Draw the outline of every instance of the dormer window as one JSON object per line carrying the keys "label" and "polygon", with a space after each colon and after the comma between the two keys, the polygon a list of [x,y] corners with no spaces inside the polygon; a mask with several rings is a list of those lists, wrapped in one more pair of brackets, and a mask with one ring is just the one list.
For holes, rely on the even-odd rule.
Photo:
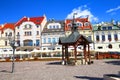
{"label": "dormer window", "polygon": [[112,30],[112,26],[110,26],[109,25],[108,30]]}
{"label": "dormer window", "polygon": [[71,27],[72,27],[72,24],[70,23],[66,26]]}
{"label": "dormer window", "polygon": [[32,27],[32,25],[31,24],[27,24],[23,27],[26,29],[31,29]]}
{"label": "dormer window", "polygon": [[89,23],[87,22],[84,23],[85,26],[89,26]]}
{"label": "dormer window", "polygon": [[102,30],[106,30],[106,27],[102,27]]}
{"label": "dormer window", "polygon": [[82,27],[82,23],[81,22],[77,22],[76,25]]}
{"label": "dormer window", "polygon": [[40,22],[40,20],[36,20],[36,22]]}

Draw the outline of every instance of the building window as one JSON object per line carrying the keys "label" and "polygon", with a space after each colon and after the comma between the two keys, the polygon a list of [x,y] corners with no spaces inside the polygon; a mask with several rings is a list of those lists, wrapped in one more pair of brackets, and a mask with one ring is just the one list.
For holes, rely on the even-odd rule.
{"label": "building window", "polygon": [[92,40],[91,36],[88,36],[88,39]]}
{"label": "building window", "polygon": [[7,46],[7,41],[5,41],[5,46]]}
{"label": "building window", "polygon": [[35,25],[37,26],[38,29],[39,27],[39,25]]}
{"label": "building window", "polygon": [[55,29],[55,25],[53,25],[53,29]]}
{"label": "building window", "polygon": [[89,26],[89,23],[87,22],[84,23],[85,26]]}
{"label": "building window", "polygon": [[6,38],[7,37],[7,33],[5,33]]}
{"label": "building window", "polygon": [[71,27],[72,27],[72,24],[70,23],[66,26]]}
{"label": "building window", "polygon": [[77,26],[82,27],[82,23],[81,22],[77,22],[76,24]]}
{"label": "building window", "polygon": [[100,46],[99,45],[98,49],[102,49],[104,47]]}
{"label": "building window", "polygon": [[17,34],[18,35],[20,35],[19,31]]}
{"label": "building window", "polygon": [[52,43],[55,43],[56,41],[56,39],[54,37],[52,40]]}
{"label": "building window", "polygon": [[111,34],[108,34],[108,40],[111,41]]}
{"label": "building window", "polygon": [[43,41],[43,43],[46,43],[46,38],[44,38]]}
{"label": "building window", "polygon": [[48,38],[48,43],[51,43],[51,38]]}
{"label": "building window", "polygon": [[52,29],[52,26],[49,26],[49,29]]}
{"label": "building window", "polygon": [[46,48],[43,48],[43,50],[46,50]]}
{"label": "building window", "polygon": [[96,35],[96,40],[99,41],[99,35]]}
{"label": "building window", "polygon": [[114,34],[114,38],[116,42],[118,39],[118,35],[116,34]]}
{"label": "building window", "polygon": [[36,22],[40,22],[40,20],[36,20]]}
{"label": "building window", "polygon": [[12,36],[12,32],[11,33],[10,31],[9,36]]}
{"label": "building window", "polygon": [[32,34],[31,30],[29,33],[30,37]]}
{"label": "building window", "polygon": [[108,30],[112,30],[112,26],[110,26],[109,25]]}
{"label": "building window", "polygon": [[29,28],[31,29],[32,27],[33,26],[29,24]]}
{"label": "building window", "polygon": [[40,40],[36,40],[36,46],[39,46]]}
{"label": "building window", "polygon": [[109,44],[108,47],[109,48],[111,49],[112,48],[112,44]]}
{"label": "building window", "polygon": [[37,31],[37,35],[39,35],[39,31]]}
{"label": "building window", "polygon": [[105,35],[102,35],[102,41],[105,41]]}
{"label": "building window", "polygon": [[26,24],[24,27],[24,29],[31,29],[32,27],[32,25],[30,24]]}
{"label": "building window", "polygon": [[119,43],[119,47],[120,49],[120,45]]}
{"label": "building window", "polygon": [[106,30],[106,27],[102,27],[102,30]]}
{"label": "building window", "polygon": [[56,29],[60,28],[59,27],[59,25],[56,25]]}
{"label": "building window", "polygon": [[24,32],[25,37],[27,34],[27,32]]}

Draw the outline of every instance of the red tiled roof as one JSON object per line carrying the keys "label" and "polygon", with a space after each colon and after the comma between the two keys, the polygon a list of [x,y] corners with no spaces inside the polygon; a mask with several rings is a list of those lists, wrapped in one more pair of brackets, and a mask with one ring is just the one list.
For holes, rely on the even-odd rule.
{"label": "red tiled roof", "polygon": [[5,29],[9,28],[13,30],[15,29],[14,23],[6,23],[5,25],[4,23],[3,29]]}
{"label": "red tiled roof", "polygon": [[[75,21],[77,22],[81,22],[83,25],[82,27],[78,27],[78,29],[83,29],[81,30],[88,29],[92,30],[92,28],[91,24],[88,19],[88,17],[86,18],[76,18]],[[65,22],[65,31],[71,30],[71,26],[70,28],[68,25],[70,22],[71,24],[73,19],[67,19]],[[86,22],[87,22],[91,25],[87,26],[84,26],[85,21]]]}
{"label": "red tiled roof", "polygon": [[36,24],[41,24],[42,20],[43,22],[44,17],[43,16],[41,17],[32,17],[30,18],[24,17],[18,21],[15,25],[16,26],[20,26],[18,25],[22,24],[22,22],[29,21],[34,22]]}
{"label": "red tiled roof", "polygon": [[13,30],[15,29],[14,23],[7,23],[2,26],[0,26],[0,30],[3,32],[5,31],[2,31],[9,28]]}
{"label": "red tiled roof", "polygon": [[2,27],[0,24],[0,29],[1,31]]}

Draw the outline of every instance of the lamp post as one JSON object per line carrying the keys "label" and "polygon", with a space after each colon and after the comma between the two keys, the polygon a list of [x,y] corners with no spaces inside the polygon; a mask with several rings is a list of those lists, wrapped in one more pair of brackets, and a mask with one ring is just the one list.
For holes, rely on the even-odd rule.
{"label": "lamp post", "polygon": [[15,57],[15,47],[16,49],[15,42],[15,37],[13,41],[11,35],[8,35],[9,43],[13,50],[12,63],[12,69],[11,73],[15,72],[14,71],[14,67]]}

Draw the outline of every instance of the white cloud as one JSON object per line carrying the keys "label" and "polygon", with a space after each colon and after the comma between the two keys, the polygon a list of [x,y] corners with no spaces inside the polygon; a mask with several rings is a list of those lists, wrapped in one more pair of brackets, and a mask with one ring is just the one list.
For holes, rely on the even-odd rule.
{"label": "white cloud", "polygon": [[72,19],[73,18],[73,14],[76,13],[78,14],[75,16],[76,18],[79,17],[84,17],[89,16],[89,20],[92,22],[97,22],[98,20],[98,18],[93,15],[87,6],[88,5],[84,5],[82,6],[81,6],[72,10],[73,11],[69,14],[68,14],[66,18],[68,19]]}
{"label": "white cloud", "polygon": [[118,7],[107,10],[106,13],[108,13],[119,10],[120,8],[120,6],[118,6]]}

